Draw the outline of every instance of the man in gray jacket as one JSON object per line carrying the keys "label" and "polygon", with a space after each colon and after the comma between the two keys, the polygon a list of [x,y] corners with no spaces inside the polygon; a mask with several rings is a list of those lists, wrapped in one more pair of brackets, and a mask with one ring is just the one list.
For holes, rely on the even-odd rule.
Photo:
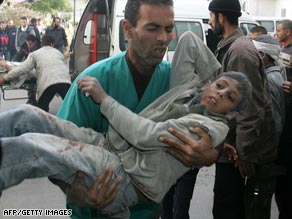
{"label": "man in gray jacket", "polygon": [[268,92],[267,80],[264,71],[264,66],[261,57],[253,44],[247,37],[243,36],[242,31],[238,25],[238,19],[241,15],[241,7],[238,0],[214,0],[209,3],[210,17],[209,22],[215,34],[223,36],[223,39],[218,43],[217,47],[216,56],[222,67],[218,74],[227,71],[240,71],[247,75],[251,82],[252,86],[252,100],[245,109],[233,118],[230,118],[229,123],[230,131],[225,143],[233,146],[237,150],[238,158],[236,161],[230,161],[227,154],[223,153],[216,165],[216,172],[214,190],[214,196],[213,215],[215,219],[223,218],[228,219],[265,219],[270,218],[271,199],[274,191],[276,177],[273,171],[275,161],[277,157],[277,148],[275,140],[275,133],[273,117],[271,105],[271,98]]}
{"label": "man in gray jacket", "polygon": [[68,68],[65,64],[64,57],[58,50],[54,48],[54,37],[47,35],[45,35],[42,40],[42,47],[39,49],[29,54],[27,59],[22,63],[18,66],[12,69],[8,64],[8,63],[3,60],[0,61],[0,65],[6,68],[9,72],[9,73],[0,78],[0,86],[7,82],[9,82],[13,85],[17,87],[21,85],[26,79],[32,77],[32,71],[35,69],[34,77],[36,77],[37,82],[37,93],[38,97],[37,106],[46,111],[49,111],[49,104],[56,94],[59,94],[63,99],[71,85],[71,81]]}

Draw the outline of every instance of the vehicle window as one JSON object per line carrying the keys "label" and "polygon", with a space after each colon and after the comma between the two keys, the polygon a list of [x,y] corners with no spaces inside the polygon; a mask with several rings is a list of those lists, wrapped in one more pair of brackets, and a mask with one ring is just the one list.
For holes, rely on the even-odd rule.
{"label": "vehicle window", "polygon": [[121,20],[119,24],[119,47],[121,51],[125,51],[127,49],[128,45],[128,40],[123,30],[122,24],[123,20]]}
{"label": "vehicle window", "polygon": [[[276,29],[277,27],[281,21],[276,21]],[[275,29],[275,31],[276,31],[276,30]]]}
{"label": "vehicle window", "polygon": [[92,20],[89,20],[87,23],[84,31],[83,42],[85,45],[89,45],[90,43],[90,39],[92,24]]}
{"label": "vehicle window", "polygon": [[250,31],[250,29],[251,29],[256,26],[258,25],[254,23],[240,23],[240,26],[243,31],[244,35],[248,35]]}
{"label": "vehicle window", "polygon": [[266,28],[268,32],[274,32],[275,31],[274,28],[274,23],[271,19],[270,21],[260,21],[261,26],[262,26]]}
{"label": "vehicle window", "polygon": [[252,23],[248,23],[246,24],[248,32],[249,33],[252,28],[259,25]]}
{"label": "vehicle window", "polygon": [[170,51],[174,51],[178,42],[178,40],[183,33],[187,31],[190,31],[194,33],[200,37],[203,41],[203,34],[204,34],[201,23],[192,21],[176,21],[175,24],[173,31],[173,39],[170,43],[168,49]]}
{"label": "vehicle window", "polygon": [[[175,21],[175,25],[173,31],[173,39],[170,43],[168,47],[168,51],[174,51],[178,42],[179,37],[185,32],[188,31],[190,31],[194,33],[200,37],[203,41],[203,30],[202,26],[200,22],[192,21]],[[124,33],[123,34],[122,24],[122,20],[120,23],[120,31],[119,40],[120,50],[123,51],[127,49],[127,39]]]}

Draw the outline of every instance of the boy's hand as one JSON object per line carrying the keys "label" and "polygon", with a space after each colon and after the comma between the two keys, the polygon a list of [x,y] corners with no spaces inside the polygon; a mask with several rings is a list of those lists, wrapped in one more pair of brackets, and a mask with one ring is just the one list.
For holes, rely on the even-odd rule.
{"label": "boy's hand", "polygon": [[83,93],[87,96],[89,96],[90,95],[95,102],[99,104],[100,103],[108,96],[96,78],[87,76],[84,76],[77,81],[78,87],[81,91]]}
{"label": "boy's hand", "polygon": [[284,92],[289,93],[287,94],[292,94],[292,82],[288,81],[284,81],[283,86]]}
{"label": "boy's hand", "polygon": [[223,147],[225,151],[229,154],[229,160],[233,159],[235,162],[238,158],[238,155],[236,150],[232,145],[225,143],[224,142],[224,147]]}

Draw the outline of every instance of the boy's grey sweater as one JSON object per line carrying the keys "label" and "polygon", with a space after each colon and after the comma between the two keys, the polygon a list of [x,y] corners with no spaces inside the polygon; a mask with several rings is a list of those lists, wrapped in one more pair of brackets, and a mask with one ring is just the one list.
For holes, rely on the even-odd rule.
{"label": "boy's grey sweater", "polygon": [[174,138],[167,130],[168,127],[173,127],[186,134],[193,139],[198,139],[198,136],[189,132],[188,127],[200,126],[207,130],[212,140],[213,145],[216,146],[223,142],[228,132],[228,127],[223,121],[222,116],[212,114],[207,111],[205,107],[197,103],[198,97],[198,93],[194,87],[194,82],[179,86],[172,89],[147,107],[138,115],[133,113],[128,109],[120,105],[109,96],[101,104],[101,111],[108,119],[111,126],[107,135],[109,150],[117,154],[121,158],[121,162],[125,171],[131,175],[133,183],[146,197],[156,202],[160,202],[171,186],[176,183],[177,179],[190,169],[181,162],[164,151],[167,145],[158,140],[160,136],[166,136]]}

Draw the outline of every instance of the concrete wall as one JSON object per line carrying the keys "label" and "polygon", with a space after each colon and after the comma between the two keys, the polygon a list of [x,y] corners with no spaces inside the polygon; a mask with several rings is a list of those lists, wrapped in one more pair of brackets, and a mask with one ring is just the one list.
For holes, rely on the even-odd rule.
{"label": "concrete wall", "polygon": [[242,0],[240,1],[243,6],[245,5],[245,9],[250,15],[255,16],[279,17],[280,17],[292,19],[292,7],[291,0]]}

